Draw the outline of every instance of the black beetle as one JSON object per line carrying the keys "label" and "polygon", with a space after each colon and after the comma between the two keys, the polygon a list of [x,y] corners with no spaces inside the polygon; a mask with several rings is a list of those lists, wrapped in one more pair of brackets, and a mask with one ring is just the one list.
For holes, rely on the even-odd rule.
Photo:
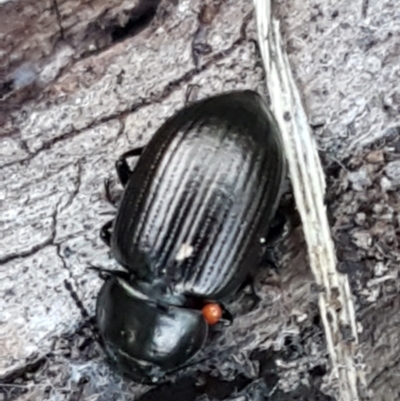
{"label": "black beetle", "polygon": [[[122,155],[116,164],[118,176],[125,189],[115,220],[106,224],[101,231],[102,238],[109,244],[116,259],[126,270],[109,274],[99,294],[96,312],[98,327],[108,354],[125,373],[137,380],[157,380],[160,376],[185,364],[201,349],[207,337],[208,325],[201,311],[202,306],[225,300],[237,291],[257,264],[262,243],[278,205],[286,166],[278,125],[261,97],[253,91],[233,91],[196,102],[179,111],[161,126],[145,148],[135,149]],[[141,156],[132,172],[128,166],[127,158]]]}

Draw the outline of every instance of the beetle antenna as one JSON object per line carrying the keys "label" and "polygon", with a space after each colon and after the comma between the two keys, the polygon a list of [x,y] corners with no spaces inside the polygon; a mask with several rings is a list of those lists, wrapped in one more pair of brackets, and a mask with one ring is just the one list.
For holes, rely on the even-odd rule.
{"label": "beetle antenna", "polygon": [[123,271],[119,270],[113,270],[91,265],[89,265],[86,269],[96,271],[101,279],[106,280],[111,277],[121,277],[126,278],[127,273]]}

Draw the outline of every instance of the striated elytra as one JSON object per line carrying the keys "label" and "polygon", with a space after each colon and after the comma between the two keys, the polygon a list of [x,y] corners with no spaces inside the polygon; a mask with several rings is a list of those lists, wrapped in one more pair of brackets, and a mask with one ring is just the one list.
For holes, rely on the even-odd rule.
{"label": "striated elytra", "polygon": [[[122,371],[137,380],[156,380],[165,373],[186,364],[202,348],[207,337],[209,323],[214,324],[220,315],[218,308],[206,304],[221,303],[237,291],[257,265],[262,243],[278,205],[286,166],[279,130],[274,118],[261,97],[253,91],[236,91],[219,95],[193,103],[178,112],[161,126],[144,149],[134,149],[121,156],[116,165],[119,178],[125,188],[115,220],[106,224],[100,233],[124,271],[109,274],[99,294],[96,313],[98,326],[108,355]],[[135,156],[140,156],[134,169],[130,170],[126,159]]]}

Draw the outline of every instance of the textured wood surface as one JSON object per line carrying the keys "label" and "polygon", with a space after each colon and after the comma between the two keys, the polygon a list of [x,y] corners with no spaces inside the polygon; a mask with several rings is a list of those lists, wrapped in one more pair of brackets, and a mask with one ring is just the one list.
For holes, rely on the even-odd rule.
{"label": "textured wood surface", "polygon": [[[0,3],[0,174],[3,185],[0,194],[0,392],[6,400],[88,400],[132,399],[136,395],[149,400],[172,394],[170,398],[193,399],[203,393],[210,399],[254,399],[269,396],[271,400],[312,399],[329,400],[335,393],[329,381],[329,365],[300,227],[296,228],[281,247],[284,254],[277,274],[263,269],[255,285],[262,302],[253,312],[243,314],[203,353],[207,360],[188,371],[188,379],[178,379],[174,385],[150,388],[129,383],[109,369],[93,336],[91,318],[100,281],[86,266],[116,267],[97,231],[115,213],[104,199],[103,179],[116,180],[113,163],[124,150],[146,143],[156,128],[183,104],[188,85],[199,84],[198,97],[233,89],[248,88],[264,92],[264,76],[257,47],[252,1],[122,1],[43,1],[16,0]],[[333,2],[276,1],[275,14],[282,20],[282,31],[295,75],[320,149],[328,181],[327,198],[341,269],[348,273],[356,300],[362,347],[370,373],[368,380],[377,400],[392,400],[398,398],[399,342],[399,291],[397,283],[399,251],[397,246],[399,202],[398,198],[400,146],[397,141],[399,130],[399,46],[400,26],[395,1]],[[235,379],[230,386],[223,381]]]}

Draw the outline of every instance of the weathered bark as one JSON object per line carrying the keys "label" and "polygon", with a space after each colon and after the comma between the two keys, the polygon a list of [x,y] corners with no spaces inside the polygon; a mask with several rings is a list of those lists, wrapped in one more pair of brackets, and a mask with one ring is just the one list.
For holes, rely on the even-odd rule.
{"label": "weathered bark", "polygon": [[[188,85],[199,84],[199,97],[231,89],[250,88],[265,93],[265,82],[260,56],[254,42],[257,38],[252,2],[242,1],[78,1],[13,0],[0,5],[0,174],[2,181],[0,227],[0,299],[0,392],[10,399],[130,399],[142,393],[145,400],[156,399],[171,391],[170,399],[193,399],[204,392],[209,399],[231,399],[242,396],[252,400],[269,394],[271,400],[312,399],[328,400],[336,394],[329,381],[329,363],[311,274],[309,270],[300,226],[295,229],[279,249],[283,254],[277,275],[262,269],[255,285],[262,301],[254,311],[243,314],[203,352],[207,360],[186,370],[175,384],[153,388],[133,384],[110,371],[93,336],[92,316],[100,280],[86,266],[116,267],[105,246],[99,241],[98,230],[115,213],[104,199],[103,180],[111,176],[115,180],[114,161],[124,150],[146,143],[156,128],[183,103]],[[399,88],[398,39],[400,31],[395,0],[360,2],[280,1],[275,4],[292,67],[320,148],[328,181],[327,198],[341,270],[348,274],[356,303],[362,349],[370,372],[368,382],[376,400],[393,400],[399,395],[398,362],[399,289],[396,283],[400,252],[397,246],[399,201],[396,191],[399,184],[398,166]]]}

